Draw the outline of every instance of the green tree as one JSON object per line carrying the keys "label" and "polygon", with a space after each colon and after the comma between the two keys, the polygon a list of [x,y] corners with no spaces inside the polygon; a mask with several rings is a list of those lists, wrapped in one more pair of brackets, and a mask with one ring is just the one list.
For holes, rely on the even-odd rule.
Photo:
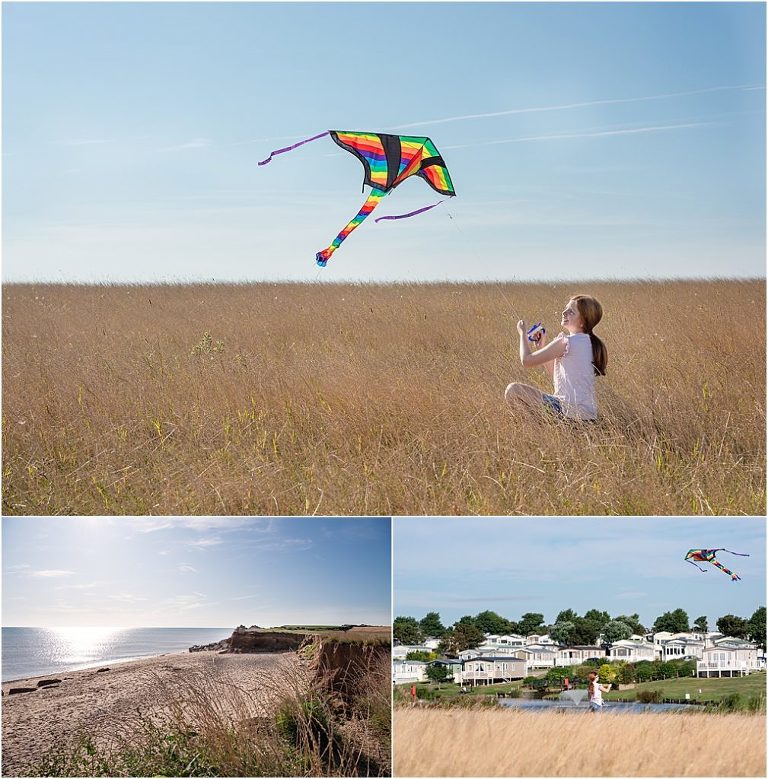
{"label": "green tree", "polygon": [[717,630],[726,636],[741,638],[747,638],[749,630],[747,620],[732,614],[728,614],[721,617],[717,620]]}
{"label": "green tree", "polygon": [[641,660],[635,664],[635,675],[637,682],[646,682],[652,680],[654,670],[652,661]]}
{"label": "green tree", "polygon": [[572,677],[572,667],[551,667],[547,672],[544,678],[549,682],[553,684],[561,684],[566,677]]}
{"label": "green tree", "polygon": [[425,616],[419,623],[422,634],[426,637],[441,638],[447,630],[441,621],[439,613],[435,612],[428,612]]}
{"label": "green tree", "polygon": [[705,633],[708,632],[708,621],[706,616],[699,616],[693,623],[692,628],[697,631]]}
{"label": "green tree", "polygon": [[457,653],[469,649],[477,648],[485,640],[485,636],[482,630],[476,625],[472,619],[463,618],[453,626],[453,636]]}
{"label": "green tree", "polygon": [[591,609],[584,614],[584,619],[587,620],[598,623],[602,627],[612,619],[607,611],[600,611],[595,609]]}
{"label": "green tree", "polygon": [[618,668],[615,664],[609,663],[605,663],[600,666],[598,673],[600,682],[606,684],[615,684],[618,673]]}
{"label": "green tree", "polygon": [[647,631],[639,619],[639,614],[633,614],[631,615],[621,615],[614,618],[617,621],[627,624],[631,629],[632,633],[642,635]]}
{"label": "green tree", "polygon": [[450,678],[452,678],[450,671],[444,664],[429,665],[426,670],[426,674],[429,680],[436,683],[441,683],[446,681]]}
{"label": "green tree", "polygon": [[748,622],[748,635],[751,640],[757,643],[764,649],[766,648],[766,607],[764,606],[757,609],[750,618]]}
{"label": "green tree", "polygon": [[428,662],[435,659],[435,654],[431,652],[425,651],[412,651],[407,653],[405,659],[411,661],[415,661]]}
{"label": "green tree", "polygon": [[522,615],[522,617],[518,624],[518,629],[521,634],[525,636],[540,633],[544,627],[544,619],[543,614],[535,613],[527,613]]}
{"label": "green tree", "polygon": [[485,639],[484,633],[477,625],[474,618],[470,616],[464,616],[449,629],[444,635],[438,647],[438,651],[445,655],[452,657],[456,657],[458,653],[467,649],[473,649],[482,644]]}
{"label": "green tree", "polygon": [[683,609],[679,608],[670,612],[666,612],[655,620],[653,627],[653,632],[660,632],[665,631],[673,633],[686,632],[689,628],[689,619],[687,614]]}
{"label": "green tree", "polygon": [[628,639],[632,634],[632,629],[624,622],[617,620],[612,620],[605,624],[602,629],[602,640],[605,645],[610,645],[618,641]]}
{"label": "green tree", "polygon": [[573,610],[569,608],[562,611],[558,614],[555,623],[568,622],[572,622],[578,617],[577,613]]}
{"label": "green tree", "polygon": [[422,639],[421,629],[417,620],[412,617],[397,616],[393,623],[393,638],[402,644],[411,645],[419,644]]}
{"label": "green tree", "polygon": [[618,664],[616,682],[620,684],[629,684],[635,682],[636,678],[635,673],[635,665],[632,663],[622,663],[624,662]]}
{"label": "green tree", "polygon": [[596,644],[597,638],[602,626],[596,621],[580,617],[575,620],[570,642],[572,645],[591,646]]}
{"label": "green tree", "polygon": [[549,633],[550,637],[557,643],[565,646],[572,645],[575,643],[572,638],[575,632],[575,624],[571,621],[559,621],[550,629]]}
{"label": "green tree", "polygon": [[513,627],[510,621],[493,611],[483,611],[477,615],[474,619],[475,624],[485,633],[499,635],[513,633]]}

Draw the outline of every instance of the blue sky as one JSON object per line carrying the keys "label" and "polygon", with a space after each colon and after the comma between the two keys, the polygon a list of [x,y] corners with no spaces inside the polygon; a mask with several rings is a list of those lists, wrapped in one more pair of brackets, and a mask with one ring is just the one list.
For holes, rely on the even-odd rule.
{"label": "blue sky", "polygon": [[[217,280],[386,281],[727,276],[763,276],[765,268],[765,6],[761,3],[272,3],[3,3],[3,277],[7,280],[150,281]],[[329,128],[430,135],[445,158],[459,195],[445,205],[410,220],[363,224],[321,272],[314,259],[362,205],[362,166],[326,137],[257,168],[270,151]],[[439,200],[423,181],[413,178],[394,191],[378,208],[380,215],[401,213]]]}
{"label": "blue sky", "polygon": [[4,626],[233,627],[241,623],[268,626],[287,624],[389,624],[391,603],[389,519],[374,518],[281,518],[277,519],[231,518],[48,518],[2,519],[2,601]]}
{"label": "blue sky", "polygon": [[[394,614],[421,618],[429,611],[438,611],[447,626],[463,616],[491,610],[515,621],[527,612],[542,613],[546,622],[554,622],[559,612],[570,607],[581,615],[593,607],[614,615],[639,613],[641,622],[648,628],[662,613],[682,607],[692,620],[705,614],[713,630],[718,617],[728,613],[747,618],[766,603],[765,520],[758,518],[505,518],[397,518],[393,520]],[[717,559],[743,578],[735,582],[720,571],[705,564],[706,574],[683,560],[689,548],[715,548],[719,546],[751,556],[739,557],[720,552]]]}

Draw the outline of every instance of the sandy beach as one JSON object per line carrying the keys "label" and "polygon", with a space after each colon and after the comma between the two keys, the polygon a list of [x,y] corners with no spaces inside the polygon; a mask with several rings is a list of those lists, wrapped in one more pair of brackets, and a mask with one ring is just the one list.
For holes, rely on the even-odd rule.
{"label": "sandy beach", "polygon": [[[29,775],[42,756],[56,744],[70,739],[83,730],[116,732],[139,708],[144,715],[160,716],[167,707],[173,692],[187,683],[205,687],[206,693],[226,701],[225,691],[235,688],[251,691],[256,698],[263,689],[263,675],[277,668],[279,664],[292,662],[296,657],[293,653],[224,655],[213,652],[180,652],[135,661],[102,665],[109,671],[100,671],[96,668],[2,683],[2,775],[7,776]],[[8,695],[11,687],[37,687],[39,680],[62,679],[59,685],[39,688],[32,692]]]}

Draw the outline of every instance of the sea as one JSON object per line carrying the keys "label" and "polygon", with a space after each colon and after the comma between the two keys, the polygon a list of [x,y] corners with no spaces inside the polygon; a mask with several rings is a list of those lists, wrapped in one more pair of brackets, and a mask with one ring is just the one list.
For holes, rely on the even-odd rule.
{"label": "sea", "polygon": [[135,660],[162,654],[187,650],[190,646],[209,644],[228,637],[232,634],[232,627],[222,628],[130,628],[84,627],[48,628],[2,627],[2,682],[95,667],[114,662]]}

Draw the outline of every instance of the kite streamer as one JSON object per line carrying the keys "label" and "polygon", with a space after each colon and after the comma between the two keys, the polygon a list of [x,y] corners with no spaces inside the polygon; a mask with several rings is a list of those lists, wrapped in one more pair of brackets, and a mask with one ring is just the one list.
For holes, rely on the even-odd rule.
{"label": "kite streamer", "polygon": [[[364,185],[371,186],[371,192],[358,213],[339,233],[327,247],[316,254],[316,263],[323,268],[331,256],[351,232],[365,220],[387,193],[411,176],[419,176],[437,192],[448,197],[456,195],[449,172],[442,157],[430,138],[415,136],[403,136],[369,132],[330,130],[273,152],[258,165],[266,165],[273,157],[328,135],[343,149],[353,154],[362,163],[364,170]],[[404,214],[380,217],[374,221],[403,219],[428,211],[444,201],[439,202]]]}

